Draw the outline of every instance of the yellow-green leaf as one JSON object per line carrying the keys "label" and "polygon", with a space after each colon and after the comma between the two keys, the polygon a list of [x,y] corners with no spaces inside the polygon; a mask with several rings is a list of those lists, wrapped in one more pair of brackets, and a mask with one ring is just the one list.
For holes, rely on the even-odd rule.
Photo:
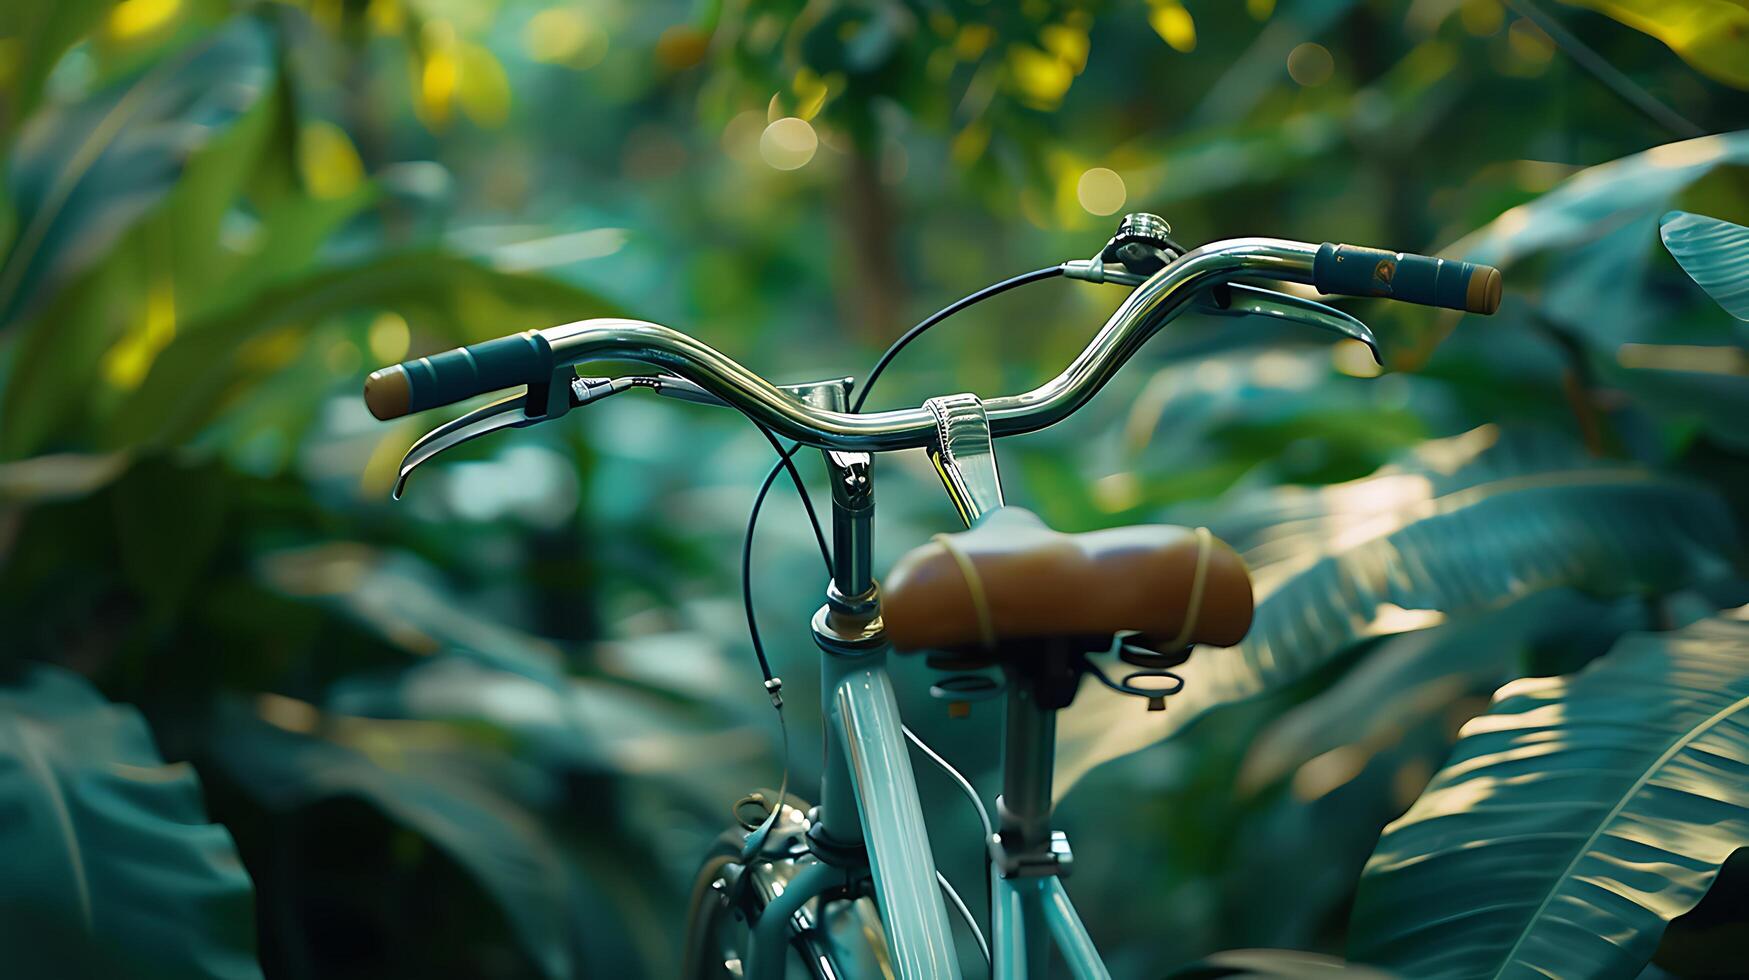
{"label": "yellow-green leaf", "polygon": [[1569,4],[1591,8],[1662,41],[1694,68],[1710,77],[1738,88],[1749,89],[1749,4],[1736,0],[1564,0]]}

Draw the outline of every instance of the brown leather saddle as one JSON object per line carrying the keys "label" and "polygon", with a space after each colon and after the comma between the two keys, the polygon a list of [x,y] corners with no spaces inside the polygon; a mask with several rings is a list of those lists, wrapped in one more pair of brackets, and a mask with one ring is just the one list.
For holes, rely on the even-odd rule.
{"label": "brown leather saddle", "polygon": [[1201,543],[1192,528],[1147,524],[1068,535],[1052,530],[1030,511],[1010,506],[993,511],[970,530],[932,540],[902,556],[883,585],[883,617],[888,637],[896,650],[972,650],[1049,637],[1107,636],[1126,629],[1140,632],[1145,646],[1180,639],[1187,618],[1195,617],[1184,643],[1230,646],[1244,638],[1253,617],[1252,586],[1243,560],[1226,543],[1211,538],[1196,611],[1190,609]]}

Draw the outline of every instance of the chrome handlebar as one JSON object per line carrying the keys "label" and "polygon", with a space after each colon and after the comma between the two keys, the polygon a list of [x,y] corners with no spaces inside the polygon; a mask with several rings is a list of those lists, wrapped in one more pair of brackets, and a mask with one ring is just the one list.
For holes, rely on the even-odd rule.
{"label": "chrome handlebar", "polygon": [[[777,386],[698,339],[655,323],[622,319],[596,319],[517,334],[373,372],[365,387],[365,401],[377,418],[387,419],[521,383],[527,390],[469,412],[426,434],[407,451],[393,494],[398,498],[413,470],[451,448],[499,430],[537,424],[613,394],[639,387],[686,401],[731,406],[772,431],[806,445],[837,451],[865,453],[938,446],[944,433],[938,398],[917,408],[867,413],[844,412],[851,379]],[[979,424],[984,439],[1040,430],[1064,419],[1092,398],[1159,328],[1193,302],[1201,312],[1225,316],[1259,316],[1310,326],[1363,342],[1378,357],[1377,345],[1368,327],[1348,314],[1305,298],[1230,281],[1243,276],[1317,284],[1319,256],[1333,247],[1262,237],[1218,242],[1174,257],[1150,276],[1129,263],[1105,264],[1104,257],[1061,263],[1064,277],[1136,287],[1072,363],[1056,377],[1029,392],[979,401]],[[665,370],[658,376],[578,377],[572,366],[591,361],[635,361]],[[842,398],[816,397],[827,388],[838,389]],[[421,402],[412,399],[418,379]]]}
{"label": "chrome handlebar", "polygon": [[[682,377],[776,433],[808,446],[869,452],[916,448],[931,444],[937,432],[937,418],[924,407],[869,413],[846,413],[815,408],[782,391],[762,377],[696,338],[654,323],[621,319],[594,319],[535,331],[549,344],[556,363],[568,366],[597,360],[629,360],[653,365]],[[1210,244],[1184,254],[1139,285],[1064,372],[1029,392],[983,400],[993,436],[1033,432],[1063,420],[1092,398],[1162,325],[1205,289],[1243,276],[1310,284],[1319,245],[1271,238],[1244,238]],[[1064,273],[1072,278],[1093,279],[1091,262],[1064,262]]]}

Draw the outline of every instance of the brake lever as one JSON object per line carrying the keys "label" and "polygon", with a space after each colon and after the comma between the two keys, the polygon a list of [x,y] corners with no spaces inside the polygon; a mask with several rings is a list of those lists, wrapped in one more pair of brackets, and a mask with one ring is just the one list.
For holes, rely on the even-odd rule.
{"label": "brake lever", "polygon": [[[410,475],[415,469],[449,449],[505,428],[521,428],[549,420],[564,412],[528,415],[529,396],[525,393],[510,396],[481,407],[438,427],[416,441],[403,458],[392,494],[393,500],[401,498]],[[594,378],[576,377],[566,383],[567,411],[633,387],[634,378]]]}
{"label": "brake lever", "polygon": [[[513,395],[484,406],[436,428],[415,442],[402,459],[392,497],[400,500],[412,471],[449,449],[505,428],[522,428],[555,418],[567,411],[633,388],[646,388],[660,395],[699,404],[726,405],[725,401],[691,381],[674,375],[651,376],[554,378],[554,384],[564,383],[566,400],[558,410],[529,414],[530,405],[542,406],[547,403],[545,391]],[[834,390],[847,397],[853,380],[847,377],[778,387],[805,403],[824,391]]]}
{"label": "brake lever", "polygon": [[1364,343],[1377,363],[1383,364],[1375,336],[1364,323],[1344,312],[1318,302],[1275,290],[1235,283],[1215,285],[1196,298],[1198,311],[1214,315],[1229,316],[1259,315],[1302,324],[1337,334]]}

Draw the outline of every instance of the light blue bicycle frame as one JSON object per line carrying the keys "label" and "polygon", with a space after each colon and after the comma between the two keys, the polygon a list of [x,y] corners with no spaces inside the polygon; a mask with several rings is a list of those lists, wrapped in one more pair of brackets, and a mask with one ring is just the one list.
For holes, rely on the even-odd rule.
{"label": "light blue bicycle frame", "polygon": [[[556,372],[524,393],[474,410],[422,437],[403,459],[396,496],[412,470],[445,450],[499,429],[536,424],[611,394],[640,387],[682,399],[731,406],[773,432],[813,446],[885,450],[917,448],[933,438],[932,459],[967,525],[1002,502],[991,437],[1039,430],[1066,418],[1095,394],[1152,334],[1194,302],[1217,315],[1261,315],[1306,324],[1376,345],[1368,328],[1347,314],[1289,294],[1230,282],[1241,276],[1314,284],[1325,246],[1261,237],[1207,244],[1150,273],[1105,261],[1106,252],[1060,266],[1066,277],[1136,288],[1065,371],[1036,389],[984,403],[970,394],[931,399],[926,408],[847,414],[849,381],[778,388],[697,339],[657,324],[613,318],[585,321],[518,335],[545,352]],[[772,978],[804,904],[844,883],[866,853],[894,964],[905,980],[960,976],[886,660],[877,589],[870,571],[873,501],[866,453],[826,449],[834,480],[834,566],[827,604],[814,619],[814,635],[820,647],[828,757],[821,793],[817,854],[837,845],[838,864],[806,863],[777,891],[755,928],[746,976]],[[1077,977],[1108,976],[1058,880],[1067,867],[1066,849],[1048,829],[1056,716],[1011,679],[1006,720],[1002,833],[989,842],[994,879],[991,922],[994,975],[1001,980],[1043,975],[1053,943]],[[371,376],[400,382],[366,390],[366,401],[383,420],[408,413],[407,365]],[[570,367],[595,360],[631,360],[674,371],[675,375],[576,378]],[[1128,215],[1110,244],[1152,240],[1129,233],[1148,225],[1169,231],[1157,216]]]}
{"label": "light blue bicycle frame", "polygon": [[[881,630],[878,589],[870,572],[873,503],[868,454],[826,451],[833,482],[834,573],[826,605],[815,615],[813,628],[820,650],[827,757],[816,833],[838,849],[865,849],[893,965],[902,980],[958,979],[961,973],[893,687],[885,666],[889,650]],[[1061,867],[1045,853],[1042,860],[992,861],[991,953],[995,980],[1022,980],[1046,976],[1053,942],[1076,978],[1110,977],[1060,881]],[[1002,823],[1050,851],[1049,821],[1056,714],[1037,705],[1025,687],[1011,683],[1008,698]],[[942,422],[943,440],[931,455],[966,523],[1002,502],[982,406],[969,395],[931,401]],[[757,980],[781,977],[783,931],[796,911],[843,876],[802,871],[762,916],[747,974]],[[838,401],[842,388],[813,396]]]}

